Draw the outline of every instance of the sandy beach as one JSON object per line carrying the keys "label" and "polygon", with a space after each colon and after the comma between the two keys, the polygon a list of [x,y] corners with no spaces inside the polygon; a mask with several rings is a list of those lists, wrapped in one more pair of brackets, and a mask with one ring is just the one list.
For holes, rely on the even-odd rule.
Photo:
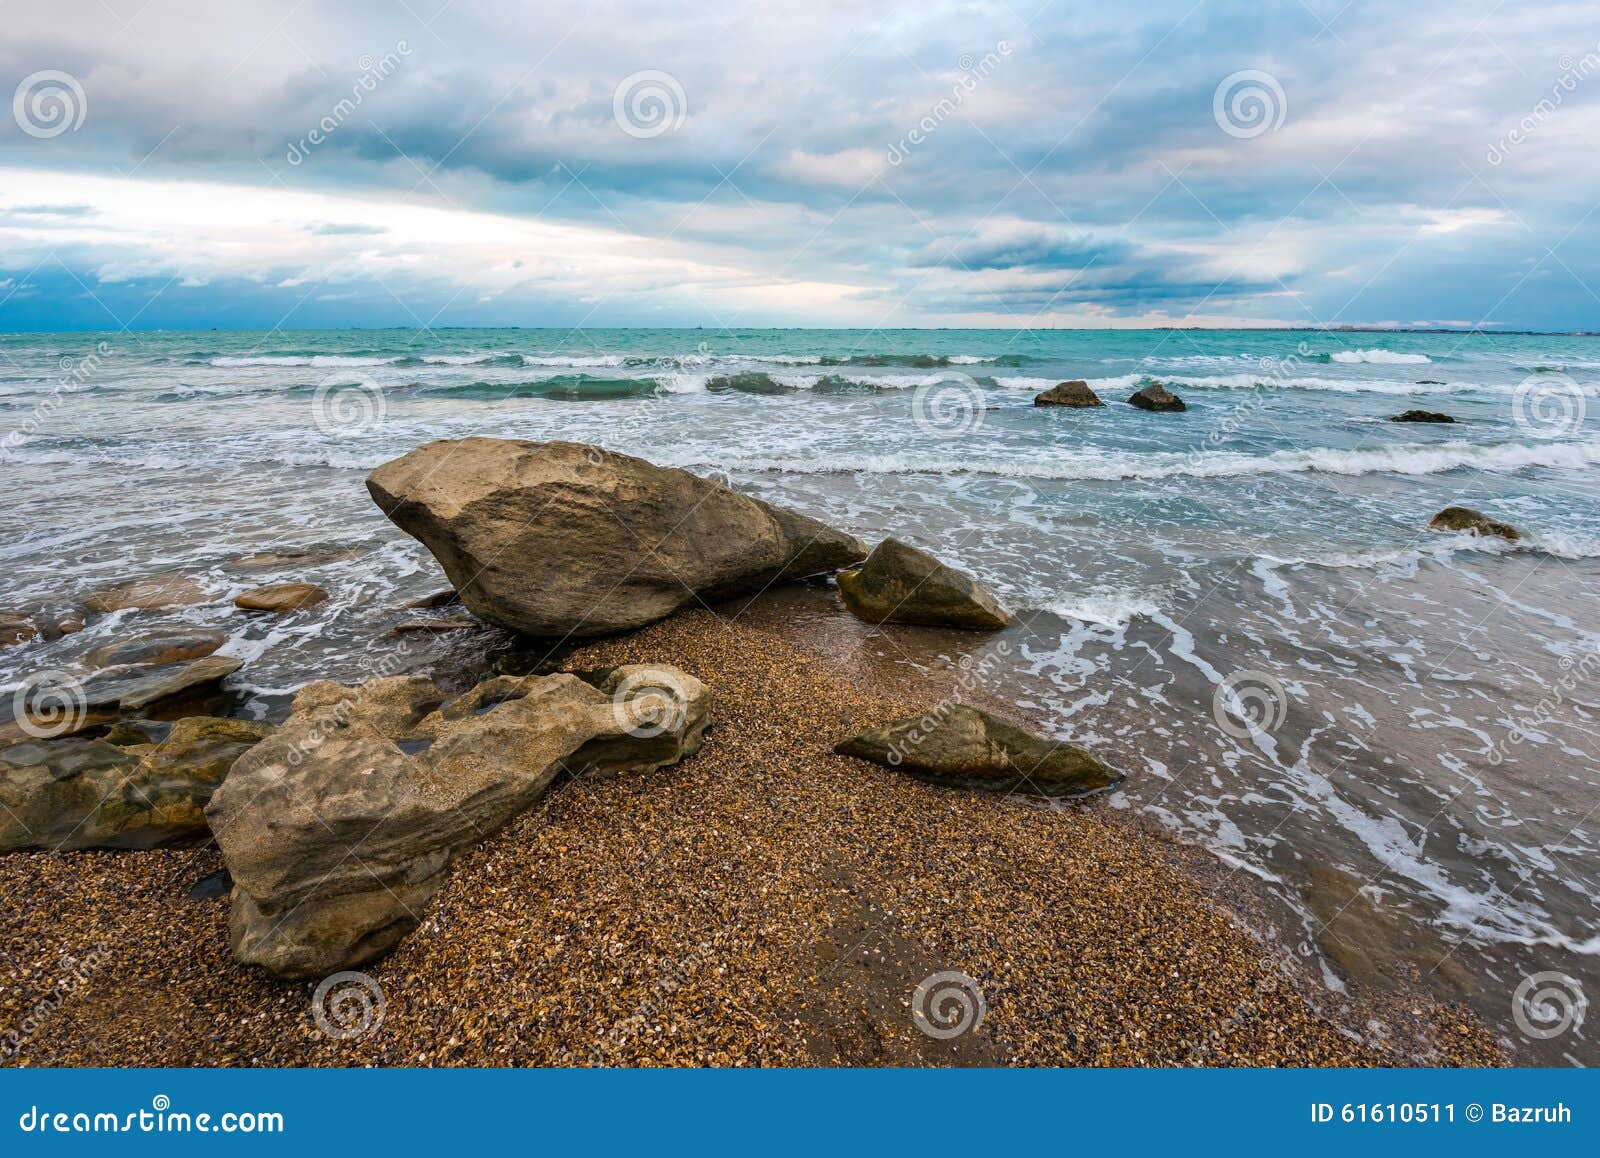
{"label": "sandy beach", "polygon": [[[792,592],[764,615],[762,602],[697,611],[560,657],[572,669],[666,660],[703,679],[715,693],[714,724],[699,754],[648,775],[559,783],[536,808],[465,855],[414,935],[369,972],[384,994],[381,1024],[357,1040],[330,1039],[312,1020],[312,985],[280,982],[231,960],[224,899],[190,900],[191,886],[222,866],[215,850],[10,855],[0,858],[0,941],[6,960],[0,1022],[22,1024],[60,981],[63,960],[106,948],[9,1062],[22,1065],[1295,1065],[1500,1064],[1498,1047],[1470,1013],[1412,993],[1332,993],[1284,946],[1260,937],[1272,914],[1239,873],[1096,801],[1053,806],[938,787],[828,751],[849,730],[924,708],[928,691],[820,658],[837,644],[786,611]],[[974,1031],[946,1041],[919,1032],[910,1009],[919,982],[942,971],[963,971],[980,987],[986,1015]]]}

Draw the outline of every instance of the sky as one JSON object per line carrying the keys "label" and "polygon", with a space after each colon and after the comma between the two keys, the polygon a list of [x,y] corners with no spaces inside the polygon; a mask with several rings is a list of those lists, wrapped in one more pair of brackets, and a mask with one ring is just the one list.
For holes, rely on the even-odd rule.
{"label": "sky", "polygon": [[414,326],[1480,326],[1486,329],[1600,330],[1600,30],[1592,4],[1334,0],[1113,4],[1004,2],[689,4],[435,0],[0,0],[0,94],[14,97],[0,113],[0,330]]}

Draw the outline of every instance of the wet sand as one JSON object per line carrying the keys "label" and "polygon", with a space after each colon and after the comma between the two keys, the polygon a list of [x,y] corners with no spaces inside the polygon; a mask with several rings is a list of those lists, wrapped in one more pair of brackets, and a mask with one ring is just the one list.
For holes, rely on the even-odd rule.
{"label": "wet sand", "polygon": [[[0,1044],[10,1065],[735,1065],[752,1064],[1287,1065],[1500,1064],[1494,1041],[1469,1012],[1412,993],[1330,994],[1289,952],[1257,937],[1262,915],[1242,876],[1097,801],[1057,808],[936,787],[828,751],[848,732],[927,708],[931,692],[898,663],[863,667],[824,661],[829,641],[802,648],[781,637],[818,628],[757,606],[746,616],[697,611],[563,657],[575,669],[649,660],[677,664],[713,688],[715,725],[699,755],[653,774],[558,784],[535,809],[464,856],[415,933],[368,972],[384,993],[383,1021],[358,1040],[334,1040],[315,1025],[310,984],[286,984],[234,963],[227,949],[225,900],[189,900],[190,886],[222,865],[215,850],[0,856]],[[981,1024],[949,1040],[924,1035],[910,1009],[919,981],[946,970],[971,976],[987,1009]]]}

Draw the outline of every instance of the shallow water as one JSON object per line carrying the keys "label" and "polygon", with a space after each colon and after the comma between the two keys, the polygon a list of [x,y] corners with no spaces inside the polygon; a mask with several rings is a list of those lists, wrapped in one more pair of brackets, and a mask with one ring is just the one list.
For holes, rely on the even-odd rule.
{"label": "shallow water", "polygon": [[[428,439],[472,434],[580,440],[725,477],[745,492],[802,509],[872,539],[892,532],[974,571],[1025,615],[984,679],[1058,735],[1105,747],[1132,773],[1116,804],[1144,810],[1263,880],[1304,915],[1306,951],[1319,958],[1344,913],[1361,913],[1390,948],[1378,968],[1473,1002],[1525,1058],[1593,1062],[1595,1025],[1543,1039],[1521,1031],[1511,1013],[1522,980],[1553,971],[1600,995],[1600,790],[1595,599],[1600,553],[1600,440],[1586,414],[1600,385],[1600,342],[1574,337],[1206,332],[780,331],[471,331],[23,336],[0,337],[0,479],[6,489],[4,607],[66,603],[95,585],[167,568],[199,576],[221,602],[177,613],[109,615],[76,637],[0,650],[0,679],[9,684],[149,622],[226,625],[246,665],[233,680],[244,711],[275,715],[308,678],[359,679],[463,645],[387,637],[396,605],[440,586],[437,565],[376,512],[361,483],[369,468]],[[222,597],[275,579],[312,579],[334,593],[330,602],[281,621],[239,616]],[[1484,508],[1527,532],[1516,547],[1426,530],[1431,513],[1455,503]],[[1089,412],[1033,408],[1032,394],[1068,377],[1087,378],[1109,405]],[[1120,403],[1147,377],[1165,381],[1190,404],[1185,415],[1146,414]],[[237,557],[281,545],[337,547],[302,565],[246,568]],[[1413,406],[1454,414],[1457,425],[1401,425],[1384,419]]]}

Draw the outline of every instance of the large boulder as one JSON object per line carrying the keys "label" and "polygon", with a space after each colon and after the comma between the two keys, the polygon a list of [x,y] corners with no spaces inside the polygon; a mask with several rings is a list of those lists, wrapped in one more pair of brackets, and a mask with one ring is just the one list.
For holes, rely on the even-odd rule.
{"label": "large boulder", "polygon": [[1123,777],[1080,747],[1067,743],[1049,740],[970,706],[946,702],[922,716],[904,719],[868,731],[837,744],[835,752],[896,768],[924,780],[948,786],[1057,797],[1074,797],[1119,784]]}
{"label": "large boulder", "polygon": [[1100,407],[1105,405],[1084,380],[1072,380],[1059,383],[1048,390],[1035,396],[1034,406],[1063,406],[1075,408],[1085,408]]}
{"label": "large boulder", "polygon": [[1187,409],[1186,404],[1177,396],[1160,383],[1156,382],[1146,386],[1133,394],[1128,400],[1130,405],[1143,410],[1155,412],[1181,412]]}
{"label": "large boulder", "polygon": [[313,977],[376,960],[413,929],[456,856],[534,804],[562,772],[580,776],[659,768],[697,750],[709,719],[709,692],[698,680],[672,667],[650,665],[621,668],[586,681],[573,674],[493,678],[451,701],[425,676],[382,678],[355,689],[324,681],[303,688],[279,732],[238,760],[206,812],[235,884],[230,917],[234,956],[286,977]]}
{"label": "large boulder", "polygon": [[266,723],[191,716],[174,723],[163,742],[122,747],[107,740],[76,738],[31,741],[0,748],[0,850],[109,848],[138,849],[199,843],[210,836],[203,809],[235,760],[272,730]]}
{"label": "large boulder", "polygon": [[861,568],[839,572],[838,584],[843,603],[855,616],[874,623],[888,622],[943,626],[980,630],[997,630],[1015,622],[1013,615],[993,595],[964,572],[946,566],[929,554],[891,537],[878,544]]}
{"label": "large boulder", "polygon": [[775,507],[688,472],[574,443],[473,438],[433,442],[379,467],[367,480],[368,490],[385,514],[434,553],[468,609],[488,622],[536,637],[589,637],[631,630],[669,616],[685,606],[762,589],[774,581],[836,570],[866,556],[864,543],[808,517]]}
{"label": "large boulder", "polygon": [[1470,508],[1453,506],[1443,509],[1431,519],[1429,525],[1433,529],[1454,532],[1465,532],[1478,535],[1495,536],[1511,541],[1518,541],[1522,536],[1514,526],[1497,520]]}

